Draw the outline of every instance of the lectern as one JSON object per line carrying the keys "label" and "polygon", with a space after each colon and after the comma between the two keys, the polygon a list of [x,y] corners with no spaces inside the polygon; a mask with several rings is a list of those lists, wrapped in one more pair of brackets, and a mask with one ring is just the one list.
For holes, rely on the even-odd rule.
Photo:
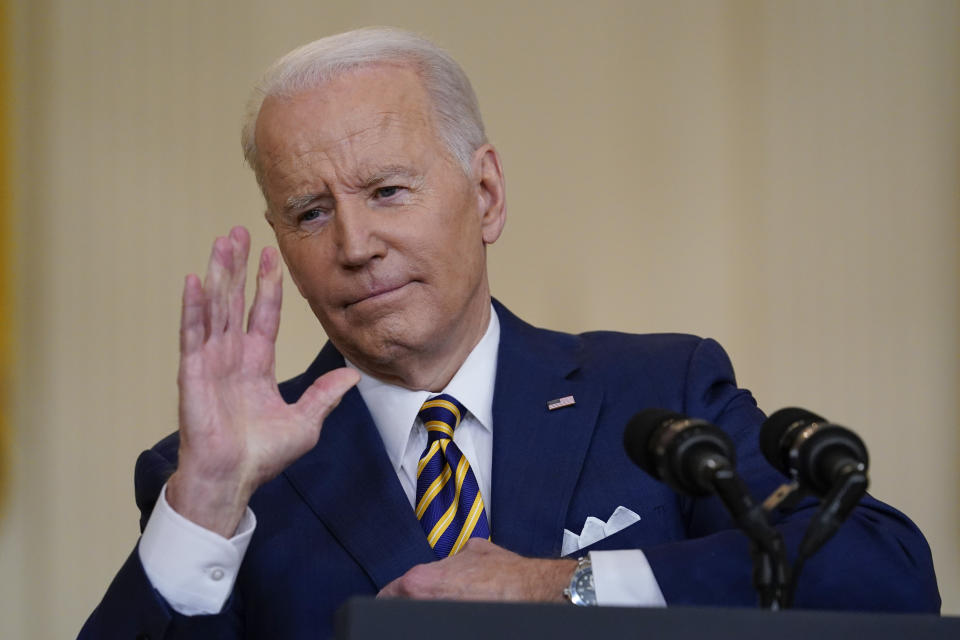
{"label": "lectern", "polygon": [[599,638],[641,638],[645,640],[749,640],[769,638],[779,640],[955,640],[960,639],[960,618],[929,615],[795,610],[775,612],[747,609],[699,608],[675,607],[656,609],[600,607],[582,608],[567,604],[514,604],[358,599],[349,600],[338,612],[335,623],[335,637],[339,640],[381,640],[385,638],[451,637],[460,640],[498,640],[508,638],[542,638],[580,640]]}

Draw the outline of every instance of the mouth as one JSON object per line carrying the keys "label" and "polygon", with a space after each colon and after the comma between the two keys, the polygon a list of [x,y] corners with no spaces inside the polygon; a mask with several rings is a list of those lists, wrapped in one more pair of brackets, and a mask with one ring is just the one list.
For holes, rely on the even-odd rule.
{"label": "mouth", "polygon": [[384,302],[388,301],[402,293],[413,281],[405,281],[398,283],[392,283],[376,284],[345,305],[347,309],[364,303],[373,302]]}

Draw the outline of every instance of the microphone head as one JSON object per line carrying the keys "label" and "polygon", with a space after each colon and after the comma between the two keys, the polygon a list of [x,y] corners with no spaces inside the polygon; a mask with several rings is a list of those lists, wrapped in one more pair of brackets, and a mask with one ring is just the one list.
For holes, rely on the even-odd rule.
{"label": "microphone head", "polygon": [[786,475],[797,479],[803,487],[818,495],[826,495],[840,478],[853,469],[865,472],[868,464],[868,455],[864,443],[855,433],[844,427],[830,423],[822,417],[806,410],[797,408],[787,408],[774,413],[766,420],[761,428],[760,444],[763,455],[775,467]]}
{"label": "microphone head", "polygon": [[649,474],[679,492],[691,495],[708,495],[715,490],[709,477],[710,469],[716,469],[716,464],[725,464],[731,467],[735,464],[735,452],[732,442],[723,430],[707,422],[664,409],[647,409],[638,413],[629,421],[624,434],[624,446],[631,460]]}
{"label": "microphone head", "polygon": [[660,408],[649,408],[641,411],[633,416],[628,422],[624,432],[624,447],[631,460],[643,470],[657,479],[663,481],[657,470],[657,462],[655,453],[651,445],[655,431],[672,422],[684,418],[683,414]]}
{"label": "microphone head", "polygon": [[827,422],[824,418],[805,409],[794,407],[788,407],[775,412],[766,419],[761,427],[760,436],[760,444],[761,452],[770,464],[786,475],[790,475],[788,460],[789,450],[789,443],[784,447],[784,435],[792,428],[796,428],[819,422]]}

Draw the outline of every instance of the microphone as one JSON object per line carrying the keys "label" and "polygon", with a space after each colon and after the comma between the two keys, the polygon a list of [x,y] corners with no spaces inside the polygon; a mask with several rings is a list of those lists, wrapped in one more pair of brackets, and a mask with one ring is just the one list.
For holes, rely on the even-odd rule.
{"label": "microphone", "polygon": [[868,465],[868,455],[864,443],[856,434],[842,426],[830,423],[821,416],[800,408],[785,408],[774,413],[762,424],[760,436],[761,451],[770,464],[788,476],[796,479],[802,487],[819,496],[823,497],[852,473],[866,473]]}
{"label": "microphone", "polygon": [[834,535],[865,494],[869,482],[867,474],[868,454],[863,441],[849,429],[829,422],[822,417],[804,409],[794,407],[782,409],[772,414],[761,427],[760,448],[765,458],[776,468],[794,480],[792,492],[798,486],[821,498],[820,507],[812,517],[798,548],[785,600],[786,607],[792,604],[799,576],[806,560]]}
{"label": "microphone", "polygon": [[734,447],[728,436],[719,428],[703,420],[693,419],[667,409],[651,408],[637,413],[628,423],[624,433],[624,447],[630,459],[643,470],[680,493],[697,496],[709,495],[715,492],[714,479],[719,469],[732,469],[735,463]]}
{"label": "microphone", "polygon": [[624,433],[624,447],[631,460],[647,473],[681,493],[696,496],[716,494],[737,525],[750,539],[754,565],[753,580],[762,607],[776,609],[784,605],[788,578],[786,557],[781,534],[769,525],[764,509],[754,501],[747,487],[735,470],[735,449],[728,435],[718,427],[703,420],[691,418],[669,410],[652,408],[637,413],[628,423]]}

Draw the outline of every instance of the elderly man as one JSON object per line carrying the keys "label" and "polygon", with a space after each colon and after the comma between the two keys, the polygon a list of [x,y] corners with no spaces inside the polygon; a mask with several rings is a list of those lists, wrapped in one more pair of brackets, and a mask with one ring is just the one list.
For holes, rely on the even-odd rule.
{"label": "elderly man", "polygon": [[[427,41],[395,29],[369,29],[326,38],[289,53],[269,70],[254,94],[242,137],[245,153],[261,187],[280,252],[267,248],[260,254],[256,295],[244,330],[244,287],[250,236],[239,226],[215,242],[204,282],[190,275],[184,284],[181,341],[179,432],[140,456],[135,477],[144,535],[83,630],[81,637],[315,637],[330,634],[333,610],[353,595],[558,601],[571,596],[577,603],[750,605],[754,599],[747,545],[715,500],[680,498],[632,466],[621,448],[623,427],[634,411],[660,405],[722,425],[737,445],[741,470],[755,494],[765,494],[782,481],[759,457],[756,431],[763,417],[748,392],[736,388],[728,359],[715,342],[679,335],[637,336],[599,332],[573,336],[532,328],[490,298],[485,250],[503,231],[506,210],[503,172],[497,152],[486,140],[475,97],[465,74],[447,54]],[[803,606],[937,611],[939,602],[928,546],[913,524],[893,509],[867,497],[835,540],[810,562],[796,599]],[[281,257],[330,339],[306,373],[277,386],[272,363],[281,303]],[[810,513],[802,509],[779,524],[789,544],[796,544]],[[591,516],[608,522],[599,534],[580,535]]]}

